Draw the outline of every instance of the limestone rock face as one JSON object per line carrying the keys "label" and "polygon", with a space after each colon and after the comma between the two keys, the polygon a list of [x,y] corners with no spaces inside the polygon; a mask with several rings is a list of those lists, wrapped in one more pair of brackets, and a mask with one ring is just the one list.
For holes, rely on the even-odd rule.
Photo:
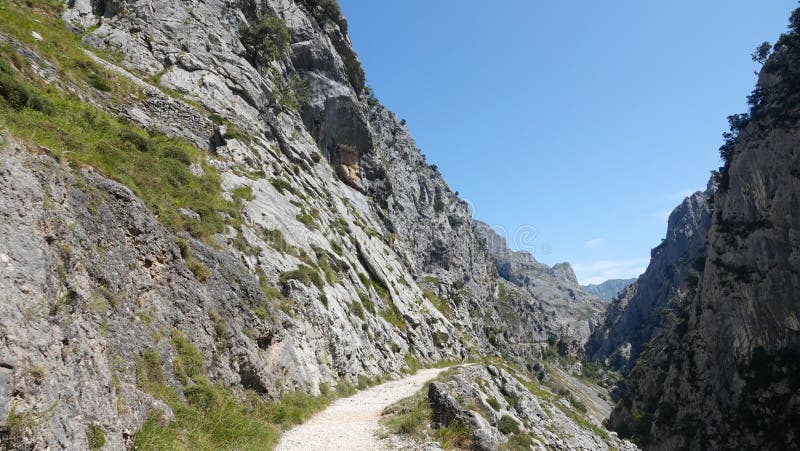
{"label": "limestone rock face", "polygon": [[458,422],[470,431],[475,448],[485,451],[504,449],[570,450],[575,449],[608,450],[634,450],[639,449],[630,442],[620,439],[613,433],[606,433],[599,420],[590,413],[580,413],[568,399],[556,399],[554,394],[545,389],[538,388],[536,394],[527,387],[538,387],[538,383],[530,380],[509,368],[492,365],[474,365],[460,368],[443,381],[431,383],[428,394],[435,426],[442,427]]}
{"label": "limestone rock face", "polygon": [[608,308],[602,325],[595,330],[586,345],[587,355],[592,359],[601,361],[622,372],[628,372],[638,357],[644,345],[648,343],[663,321],[661,309],[678,295],[690,273],[698,274],[705,262],[706,256],[706,240],[711,221],[711,200],[716,188],[712,186],[706,191],[695,193],[687,198],[670,214],[666,236],[660,245],[651,251],[651,261],[645,273],[635,282],[623,290]]}
{"label": "limestone rock face", "polygon": [[628,379],[627,386],[608,423],[622,434],[635,436],[646,449],[663,450],[688,449],[798,449],[800,413],[800,330],[797,319],[800,312],[800,271],[796,257],[800,251],[800,176],[800,160],[797,131],[800,124],[800,58],[797,32],[784,35],[762,71],[756,91],[751,98],[751,115],[739,118],[722,151],[727,160],[719,175],[719,188],[714,197],[704,265],[697,265],[699,274],[684,281],[664,307],[659,328],[641,354]]}
{"label": "limestone rock face", "polygon": [[582,286],[583,289],[589,293],[594,295],[607,302],[611,302],[615,298],[626,288],[637,280],[635,277],[634,279],[613,279],[607,280],[599,284],[591,284]]}
{"label": "limestone rock face", "polygon": [[503,284],[501,293],[510,299],[519,299],[511,303],[518,306],[522,301],[529,306],[529,311],[539,311],[536,315],[527,315],[525,323],[535,324],[541,332],[540,341],[551,337],[561,341],[559,346],[562,353],[576,355],[593,329],[601,320],[605,307],[600,299],[583,291],[579,285],[572,267],[567,263],[560,263],[551,267],[539,262],[528,252],[509,250],[505,239],[492,230],[488,225],[478,222],[478,229],[488,244],[490,254]]}
{"label": "limestone rock face", "polygon": [[[209,166],[218,171],[224,196],[237,202],[242,212],[219,233],[201,240],[166,227],[129,188],[104,176],[89,164],[77,169],[48,156],[48,150],[3,134],[0,157],[0,266],[0,447],[86,449],[88,424],[101,428],[110,448],[131,447],[131,438],[153,409],[171,418],[170,408],[137,384],[137,367],[144,358],[163,363],[164,382],[181,394],[184,384],[173,367],[177,338],[184,337],[198,349],[211,383],[273,399],[292,389],[318,394],[322,385],[356,384],[362,377],[399,374],[412,361],[427,363],[469,355],[501,354],[531,366],[553,339],[572,351],[586,335],[595,309],[582,301],[572,273],[566,267],[531,269],[524,288],[501,280],[483,234],[466,205],[425,160],[404,125],[364,88],[364,75],[346,32],[346,20],[312,0],[267,0],[260,3],[88,0],[69,3],[62,18],[83,34],[84,45],[116,55],[113,62],[90,55],[106,71],[127,78],[135,94],[119,102],[87,86],[74,89],[83,101],[149,130],[185,140],[203,150],[204,165],[192,163],[191,174],[202,175]],[[273,61],[256,61],[242,42],[239,29],[259,23],[266,16],[285,22],[291,40]],[[19,42],[12,44],[49,81],[58,75],[45,58]],[[29,430],[11,432],[2,422],[12,411],[44,419]],[[173,213],[196,219],[202,214],[182,206]],[[311,283],[296,274],[310,269],[316,277]],[[586,315],[580,321],[566,317],[575,311]]]}

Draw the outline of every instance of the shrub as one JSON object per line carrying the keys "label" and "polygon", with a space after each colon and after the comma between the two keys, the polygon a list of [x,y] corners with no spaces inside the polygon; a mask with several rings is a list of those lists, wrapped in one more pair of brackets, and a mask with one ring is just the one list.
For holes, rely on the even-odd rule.
{"label": "shrub", "polygon": [[287,191],[293,194],[297,195],[297,193],[289,182],[281,178],[274,177],[270,179],[270,182],[276,189],[280,194],[285,194]]}
{"label": "shrub", "polygon": [[251,201],[255,199],[255,196],[251,187],[247,185],[243,185],[233,189],[231,194],[234,199],[238,201],[242,200],[246,200]]}
{"label": "shrub", "polygon": [[105,92],[111,91],[111,87],[109,84],[108,79],[100,74],[96,73],[89,73],[86,78],[89,84],[96,89]]}
{"label": "shrub", "polygon": [[278,17],[268,16],[261,19],[261,21],[253,25],[245,26],[240,29],[240,39],[247,50],[250,60],[256,65],[261,66],[269,63],[279,58],[288,46],[291,38],[290,32],[284,20]]}
{"label": "shrub", "polygon": [[513,434],[517,434],[520,432],[519,425],[516,420],[511,417],[507,415],[503,415],[499,421],[497,425],[498,430],[505,435]]}
{"label": "shrub", "polygon": [[313,16],[320,24],[324,24],[327,22],[335,23],[339,26],[343,34],[347,34],[348,30],[347,23],[343,18],[341,14],[340,8],[336,0],[302,0],[306,5]]}
{"label": "shrub", "polygon": [[496,411],[502,410],[501,409],[500,403],[496,399],[492,397],[488,397],[487,399],[487,403]]}
{"label": "shrub", "polygon": [[435,193],[434,202],[433,207],[434,205],[434,211],[437,213],[441,213],[445,210],[445,205],[443,201],[442,196],[441,189],[437,188]]}
{"label": "shrub", "polygon": [[188,268],[194,275],[197,280],[201,282],[205,282],[209,279],[210,275],[210,271],[207,266],[195,258],[191,257],[186,260],[186,264]]}
{"label": "shrub", "polygon": [[765,41],[757,47],[755,51],[751,55],[753,62],[757,62],[763,65],[767,60],[772,49],[771,43]]}
{"label": "shrub", "polygon": [[313,216],[307,213],[301,213],[296,215],[296,219],[303,224],[308,228],[313,230],[319,228]]}
{"label": "shrub", "polygon": [[308,266],[301,264],[296,270],[288,271],[281,274],[279,278],[280,282],[283,284],[290,280],[296,280],[305,285],[312,284],[321,290],[324,285],[324,283],[318,271]]}

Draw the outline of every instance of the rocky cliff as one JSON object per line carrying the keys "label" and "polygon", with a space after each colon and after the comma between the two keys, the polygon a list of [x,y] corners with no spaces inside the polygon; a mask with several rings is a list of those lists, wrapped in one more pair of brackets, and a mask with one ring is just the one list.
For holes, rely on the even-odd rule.
{"label": "rocky cliff", "polygon": [[800,11],[793,12],[789,32],[781,37],[759,75],[758,84],[750,98],[750,114],[730,116],[731,130],[721,151],[725,164],[716,177],[720,187],[714,195],[705,261],[697,264],[698,273],[681,283],[672,299],[662,307],[661,326],[643,350],[627,382],[627,389],[610,417],[610,426],[637,439],[647,449],[798,449],[800,416],[800,335],[798,293],[800,289],[800,267],[798,263],[800,219],[800,156],[798,152],[798,129],[800,113]]}
{"label": "rocky cliff", "polygon": [[672,212],[669,218],[666,236],[662,243],[651,251],[651,261],[645,273],[619,294],[606,311],[603,324],[594,331],[585,348],[589,359],[599,360],[617,370],[627,372],[633,366],[642,350],[662,324],[662,309],[681,294],[681,290],[696,279],[706,260],[706,239],[711,220],[710,200],[715,188],[711,185],[707,191],[694,193]]}
{"label": "rocky cliff", "polygon": [[[194,442],[213,414],[261,416],[278,425],[303,419],[297,414],[265,413],[264,401],[322,396],[424,364],[496,353],[530,366],[552,342],[578,343],[589,334],[589,321],[599,310],[599,302],[582,293],[567,267],[517,269],[522,284],[501,281],[481,227],[435,169],[427,164],[404,125],[373,97],[347,35],[347,23],[334,1],[269,0],[261,3],[79,0],[68,4],[40,1],[2,3],[0,10],[0,215],[0,265],[0,447],[61,449],[172,446],[164,437],[197,447],[213,447],[215,442]],[[263,446],[275,438],[254,433],[251,439]]]}
{"label": "rocky cliff", "polygon": [[511,305],[528,304],[532,310],[538,313],[529,316],[522,323],[525,328],[535,324],[541,331],[539,341],[560,341],[559,346],[562,353],[574,355],[586,340],[594,327],[600,320],[605,308],[600,299],[585,292],[579,285],[572,267],[567,263],[560,263],[551,267],[539,262],[529,252],[509,250],[505,237],[499,235],[484,223],[476,221],[477,227],[488,245],[490,255],[501,280],[501,298],[516,299]]}
{"label": "rocky cliff", "polygon": [[610,279],[598,284],[592,284],[581,286],[585,291],[598,297],[606,302],[610,302],[626,288],[638,279]]}

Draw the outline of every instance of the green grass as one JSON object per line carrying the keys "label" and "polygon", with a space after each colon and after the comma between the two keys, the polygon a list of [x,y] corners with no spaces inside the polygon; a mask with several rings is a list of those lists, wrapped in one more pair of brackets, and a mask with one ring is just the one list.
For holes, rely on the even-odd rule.
{"label": "green grass", "polygon": [[282,273],[279,277],[280,282],[283,284],[290,280],[296,280],[305,285],[309,285],[312,284],[321,290],[324,286],[324,282],[318,271],[312,267],[301,264],[296,270],[289,271]]}
{"label": "green grass", "polygon": [[202,355],[179,329],[173,329],[171,333],[171,338],[176,351],[177,355],[173,360],[173,371],[177,379],[183,384],[187,384],[196,377],[203,374],[205,363]]}
{"label": "green grass", "polygon": [[423,293],[426,298],[447,318],[453,318],[453,312],[446,300],[440,298],[433,293],[429,291],[424,291]]}
{"label": "green grass", "polygon": [[388,300],[389,306],[389,310],[382,310],[379,312],[380,316],[384,318],[387,322],[402,330],[407,330],[408,326],[405,320],[394,303],[391,299]]}
{"label": "green grass", "polygon": [[134,436],[134,449],[143,450],[245,449],[266,450],[273,448],[283,430],[307,420],[310,416],[326,407],[335,398],[352,395],[355,391],[351,384],[341,383],[333,391],[326,385],[320,386],[321,396],[315,396],[302,392],[285,392],[278,402],[269,401],[252,391],[236,393],[227,388],[211,383],[206,376],[203,357],[183,333],[176,329],[170,334],[177,354],[173,362],[175,376],[183,385],[183,399],[178,394],[176,388],[169,384],[159,354],[149,349],[136,359],[137,387],[153,396],[166,402],[175,414],[175,421],[167,422],[157,412],[152,412],[141,428]]}
{"label": "green grass", "polygon": [[505,435],[513,434],[517,434],[520,432],[519,425],[512,417],[504,414],[498,422],[497,427],[499,431]]}
{"label": "green grass", "polygon": [[89,424],[86,429],[87,443],[90,450],[99,450],[104,446],[106,441],[105,436],[100,426],[96,424]]}
{"label": "green grass", "polygon": [[[122,183],[131,189],[165,225],[173,230],[185,230],[196,236],[207,240],[214,234],[224,231],[226,223],[221,213],[227,214],[235,226],[239,217],[239,204],[223,199],[219,172],[206,162],[207,155],[200,149],[186,141],[152,133],[103,112],[94,106],[58,89],[57,84],[45,85],[33,72],[28,62],[9,46],[4,44],[0,48],[0,127],[8,130],[18,140],[42,146],[46,151],[77,169],[82,166],[91,166],[110,178]],[[102,88],[121,103],[130,96],[132,89],[124,78],[106,73],[83,53],[78,36],[69,31],[58,17],[41,13],[10,2],[0,13],[4,31],[33,48],[55,66],[63,82]],[[191,209],[200,215],[199,220],[179,214],[179,208]],[[188,169],[193,162],[202,166],[204,174],[198,177]],[[38,31],[44,38],[41,42],[31,38],[30,31]]]}
{"label": "green grass", "polygon": [[[391,434],[399,434],[408,435],[423,439],[432,436],[445,450],[458,449],[471,449],[473,443],[471,434],[468,428],[458,421],[452,421],[449,425],[432,428],[432,412],[427,395],[430,385],[428,381],[423,388],[413,395],[400,401],[385,409],[382,423]],[[442,381],[452,376],[454,370],[450,369],[440,374],[435,380]]]}

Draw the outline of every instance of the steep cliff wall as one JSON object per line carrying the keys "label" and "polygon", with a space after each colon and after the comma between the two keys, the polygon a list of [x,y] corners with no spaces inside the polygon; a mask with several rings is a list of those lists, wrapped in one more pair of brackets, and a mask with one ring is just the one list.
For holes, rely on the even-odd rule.
{"label": "steep cliff wall", "polygon": [[715,188],[711,187],[705,192],[698,192],[687,198],[670,214],[666,236],[660,245],[651,251],[651,261],[645,273],[638,280],[621,292],[608,308],[602,325],[595,330],[585,346],[587,355],[591,359],[601,361],[615,369],[624,373],[630,370],[644,347],[662,324],[662,308],[666,306],[686,288],[687,278],[696,278],[704,265],[706,254],[706,239],[711,220],[711,201]]}
{"label": "steep cliff wall", "polygon": [[798,152],[798,126],[800,119],[800,10],[792,15],[790,32],[782,36],[760,74],[757,87],[750,99],[751,113],[730,117],[732,129],[721,151],[726,163],[719,175],[720,188],[715,196],[705,264],[700,278],[685,284],[664,312],[663,328],[649,343],[630,374],[626,392],[610,417],[610,426],[635,437],[648,449],[798,449],[800,414],[800,331],[799,314],[800,267],[798,263],[800,219],[800,156]]}
{"label": "steep cliff wall", "polygon": [[[0,285],[0,442],[2,446],[78,449],[102,441],[114,449],[132,445],[142,425],[151,432],[177,417],[192,422],[210,404],[235,394],[249,403],[240,409],[256,414],[259,400],[273,400],[296,391],[315,395],[404,371],[419,364],[483,354],[501,354],[530,365],[553,334],[568,337],[578,328],[564,327],[558,312],[543,313],[524,289],[512,297],[504,295],[490,253],[466,206],[424,160],[404,126],[371,95],[335,2],[272,0],[260,3],[78,0],[64,9],[58,2],[7,2],[0,9],[0,128],[3,138],[0,153],[0,264],[5,265]],[[543,302],[555,302],[571,289],[549,291]]]}

